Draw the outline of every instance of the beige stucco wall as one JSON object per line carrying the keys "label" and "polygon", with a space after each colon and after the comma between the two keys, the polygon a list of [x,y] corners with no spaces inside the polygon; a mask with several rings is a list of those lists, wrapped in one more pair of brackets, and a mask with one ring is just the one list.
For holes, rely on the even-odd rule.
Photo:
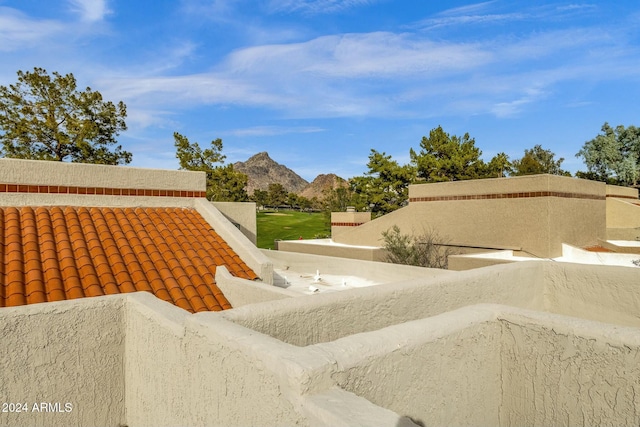
{"label": "beige stucco wall", "polygon": [[[23,160],[0,158],[0,183],[5,184],[109,188],[196,191],[204,191],[206,178],[204,172],[195,172],[151,169],[141,168],[46,161]],[[160,197],[64,194],[26,193],[0,193],[0,206],[57,206],[128,207],[193,207],[193,199],[185,197]]]}
{"label": "beige stucco wall", "polygon": [[197,172],[157,169],[139,168],[127,166],[115,166],[60,162],[10,159],[2,158],[0,162],[0,183],[10,183],[34,185],[57,185],[61,186],[96,187],[133,189],[160,189],[190,191],[204,191],[206,184],[206,176],[204,172]]}
{"label": "beige stucco wall", "polygon": [[327,256],[290,252],[263,250],[261,251],[270,259],[276,269],[300,272],[315,273],[316,271],[325,272],[335,275],[355,276],[359,278],[371,280],[376,283],[388,283],[417,278],[426,279],[451,274],[448,270],[394,264],[383,262],[349,259],[341,257]]}
{"label": "beige stucco wall", "polygon": [[409,198],[472,195],[515,193],[551,191],[570,193],[589,194],[601,196],[606,195],[606,185],[599,182],[555,175],[542,174],[501,178],[496,178],[421,184],[409,185]]}
{"label": "beige stucco wall", "polygon": [[580,319],[549,315],[542,313],[521,313],[513,312],[501,318],[503,342],[500,353],[502,369],[502,404],[500,408],[500,426],[538,425],[543,426],[619,426],[640,424],[640,336],[637,328],[625,328],[604,323],[591,322]]}
{"label": "beige stucco wall", "polygon": [[329,241],[323,242],[324,241],[310,243],[305,241],[293,240],[283,240],[277,242],[277,250],[285,252],[334,257],[339,257],[349,259],[372,261],[384,261],[386,257],[385,252],[382,248],[373,246],[368,247],[364,246],[344,246],[336,245]]}
{"label": "beige stucco wall", "polygon": [[0,413],[0,425],[331,425],[411,425],[411,419],[424,425],[637,425],[640,421],[640,377],[638,269],[566,265],[549,262],[522,262],[367,288],[260,303],[218,313],[190,314],[145,292],[28,306],[0,310],[1,388],[3,395],[18,399],[78,399],[77,413],[20,416]]}
{"label": "beige stucco wall", "polygon": [[[195,316],[171,306],[155,299],[137,297],[131,301],[127,311],[127,327],[126,331],[127,355],[126,363],[127,421],[130,426],[261,425],[287,425],[304,424],[282,391],[274,374],[256,355],[247,350],[245,343],[235,340],[247,335],[247,331],[232,324],[216,322],[216,314],[210,312],[208,316]],[[207,317],[211,320],[207,325]]]}
{"label": "beige stucco wall", "polygon": [[275,286],[271,286],[261,282],[255,282],[235,277],[230,274],[226,267],[220,266],[216,268],[216,284],[234,308],[252,304],[300,296],[300,294]]}
{"label": "beige stucco wall", "polygon": [[468,305],[484,302],[505,304],[527,308],[544,309],[543,302],[542,281],[544,273],[544,263],[530,262],[518,266],[506,265],[427,278],[407,280],[402,282],[356,289],[340,292],[314,295],[310,298],[296,298],[243,307],[221,313],[222,317],[294,345],[302,346],[331,341],[350,335],[370,331],[413,320],[436,315]]}
{"label": "beige stucco wall", "polygon": [[[205,191],[206,179],[204,172],[197,172],[138,168],[126,166],[115,166],[47,161],[24,160],[0,158],[0,184],[13,184],[47,186],[89,187],[102,188],[195,191]],[[185,197],[157,197],[65,194],[25,193],[0,193],[0,206],[42,206],[65,205],[73,206],[148,207],[193,207],[193,199]]]}
{"label": "beige stucco wall", "polygon": [[255,246],[257,239],[256,203],[252,202],[212,202],[213,205],[228,219],[232,222],[239,225],[241,231]]}
{"label": "beige stucco wall", "polygon": [[170,207],[193,208],[195,199],[183,197],[154,197],[132,196],[88,195],[52,194],[22,193],[0,193],[0,207],[11,206],[75,206],[98,207]]}
{"label": "beige stucco wall", "polygon": [[[362,224],[371,221],[371,212],[331,212],[331,234],[332,238],[351,228],[357,224]],[[335,224],[350,224],[348,225],[333,225]]]}
{"label": "beige stucco wall", "polygon": [[[468,256],[468,254],[457,254],[448,256],[448,270],[453,271],[461,271],[485,267],[500,264],[506,264],[516,262],[511,259],[503,259],[496,257],[490,257]],[[513,254],[513,251],[505,251],[511,254]],[[490,253],[492,251],[486,251]]]}
{"label": "beige stucco wall", "polygon": [[633,188],[607,185],[606,190],[607,194],[606,215],[607,239],[618,240],[636,240],[640,239],[640,208],[638,198],[638,190]]}
{"label": "beige stucco wall", "polygon": [[382,245],[382,233],[397,224],[405,234],[419,234],[434,230],[446,241],[454,246],[520,250],[528,254],[539,257],[553,257],[561,255],[561,243],[568,243],[578,246],[594,244],[606,234],[605,184],[596,182],[549,175],[533,176],[414,185],[409,188],[409,198],[460,196],[551,191],[577,194],[601,198],[597,200],[555,197],[505,198],[463,200],[416,201],[403,208],[363,225],[345,231],[335,238],[336,242],[347,244],[378,246]]}
{"label": "beige stucco wall", "polygon": [[632,199],[619,199],[609,197],[611,198],[607,198],[606,209],[607,220],[606,220],[607,228],[635,228],[640,227],[640,205],[632,203]]}
{"label": "beige stucco wall", "polygon": [[545,300],[544,305],[547,311],[575,317],[627,326],[640,327],[640,290],[637,285],[640,281],[640,267],[624,267],[562,263],[552,263],[544,262],[544,290]]}
{"label": "beige stucco wall", "polygon": [[[27,412],[0,412],[0,425],[5,426],[114,426],[126,424],[125,411],[125,387],[124,366],[125,339],[123,329],[125,321],[122,309],[124,302],[122,297],[106,297],[42,304],[0,309],[0,393],[2,404],[11,403],[27,404]],[[55,412],[37,412],[33,410],[33,404],[59,404]]]}
{"label": "beige stucco wall", "polygon": [[607,197],[617,197],[615,196],[626,198],[638,199],[639,194],[638,189],[629,187],[618,186],[614,185],[606,185],[606,193]]}
{"label": "beige stucco wall", "polygon": [[370,333],[349,337],[349,344],[360,353],[356,356],[339,351],[344,345],[342,340],[320,346],[335,357],[340,367],[333,377],[341,387],[401,415],[407,416],[420,425],[498,426],[501,395],[501,370],[499,349],[501,330],[494,321],[495,313],[484,308],[469,307],[429,318],[401,324]]}

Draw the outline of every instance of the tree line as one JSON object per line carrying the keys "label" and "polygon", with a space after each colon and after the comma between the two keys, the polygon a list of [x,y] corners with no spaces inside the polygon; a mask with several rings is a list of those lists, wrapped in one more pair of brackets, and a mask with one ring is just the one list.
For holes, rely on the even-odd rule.
{"label": "tree line", "polygon": [[[78,90],[74,74],[49,73],[41,67],[31,71],[17,71],[17,82],[8,86],[0,86],[0,156],[13,158],[63,161],[116,165],[130,163],[133,155],[118,144],[116,137],[127,129],[125,103],[105,101],[100,93],[89,88]],[[410,149],[410,163],[401,165],[388,154],[372,149],[363,175],[351,178],[345,186],[329,191],[323,201],[307,199],[285,191],[280,184],[272,184],[268,190],[258,190],[250,197],[259,204],[277,206],[284,204],[302,209],[344,210],[348,206],[370,211],[376,216],[391,212],[407,203],[409,185],[413,183],[452,181],[544,173],[571,176],[569,172],[562,169],[563,158],[556,159],[553,152],[538,145],[526,150],[521,158],[511,159],[502,151],[486,162],[481,158],[482,152],[467,132],[464,136],[449,135],[439,125],[420,141],[418,150]],[[605,123],[596,137],[586,142],[576,156],[583,159],[588,170],[576,172],[576,177],[623,185],[636,185],[640,174],[640,128],[620,126],[614,128]],[[222,201],[245,201],[251,199],[246,192],[247,176],[233,169],[233,165],[224,165],[222,139],[213,140],[206,149],[176,131],[174,142],[181,169],[205,172],[207,177],[207,199]]]}

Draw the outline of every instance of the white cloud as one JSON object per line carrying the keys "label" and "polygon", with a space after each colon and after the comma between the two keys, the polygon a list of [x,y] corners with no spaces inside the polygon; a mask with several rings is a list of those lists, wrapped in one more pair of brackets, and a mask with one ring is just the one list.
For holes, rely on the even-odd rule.
{"label": "white cloud", "polygon": [[[602,31],[577,29],[533,34],[525,37],[468,43],[434,41],[414,34],[381,32],[324,36],[300,43],[263,45],[236,50],[223,59],[209,72],[189,75],[159,76],[166,71],[138,63],[135,70],[153,70],[147,73],[121,71],[122,78],[102,77],[96,86],[111,99],[122,99],[132,108],[153,109],[157,104],[167,108],[189,108],[200,105],[261,107],[282,112],[285,117],[309,118],[316,117],[426,117],[442,114],[491,114],[501,117],[512,116],[549,95],[559,82],[584,79],[601,80],[632,73],[638,63],[636,54],[620,47],[613,56],[611,45],[618,43],[615,37]],[[285,130],[274,127],[256,127],[235,131],[239,135],[272,135]],[[187,45],[178,56],[190,54],[192,48]],[[609,52],[594,61],[593,52]],[[149,122],[151,117],[141,117],[141,121]]]}
{"label": "white cloud", "polygon": [[289,75],[299,73],[316,78],[331,77],[358,78],[363,77],[386,78],[404,75],[419,75],[425,73],[446,73],[469,68],[488,61],[491,55],[475,44],[433,42],[427,39],[417,39],[409,35],[384,32],[324,36],[302,43],[259,46],[239,50],[230,55],[224,67],[237,73],[248,74],[254,73],[279,75],[285,72]]}
{"label": "white cloud", "polygon": [[236,136],[272,136],[290,134],[302,134],[322,132],[326,130],[318,127],[291,127],[269,126],[256,126],[249,128],[232,130],[225,133],[227,133]]}
{"label": "white cloud", "polygon": [[62,23],[51,20],[41,20],[33,19],[16,10],[5,7],[0,7],[0,51],[10,52],[32,46],[37,46],[39,42],[46,40],[64,30]]}
{"label": "white cloud", "polygon": [[283,13],[299,12],[305,14],[312,14],[335,13],[356,7],[365,6],[375,2],[375,0],[272,0],[269,4],[270,10],[274,12],[285,12]]}
{"label": "white cloud", "polygon": [[86,22],[95,22],[103,20],[105,16],[112,12],[108,9],[107,0],[68,0],[71,10],[80,15],[82,20]]}

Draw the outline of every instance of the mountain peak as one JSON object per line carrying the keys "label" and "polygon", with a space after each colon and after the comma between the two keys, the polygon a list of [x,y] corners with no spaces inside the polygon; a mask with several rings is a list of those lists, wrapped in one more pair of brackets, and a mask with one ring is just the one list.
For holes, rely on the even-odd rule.
{"label": "mountain peak", "polygon": [[256,189],[267,190],[270,183],[280,183],[289,192],[298,193],[304,189],[309,183],[293,171],[285,166],[278,163],[272,159],[266,151],[255,154],[246,161],[234,163],[234,168],[248,176],[247,192],[250,196]]}

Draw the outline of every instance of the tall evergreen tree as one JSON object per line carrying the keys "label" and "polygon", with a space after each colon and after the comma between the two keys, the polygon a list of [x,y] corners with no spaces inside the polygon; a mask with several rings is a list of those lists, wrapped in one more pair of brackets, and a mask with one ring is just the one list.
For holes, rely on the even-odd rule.
{"label": "tall evergreen tree", "polygon": [[416,168],[418,178],[428,182],[455,181],[479,178],[484,175],[485,165],[480,157],[482,153],[480,149],[475,146],[475,139],[471,138],[468,133],[461,137],[449,135],[439,126],[431,130],[428,137],[423,137],[420,144],[421,150],[417,154],[412,148],[410,151],[411,161]]}
{"label": "tall evergreen tree", "polygon": [[122,100],[117,104],[104,100],[101,94],[88,87],[83,91],[78,91],[75,77],[71,74],[62,75],[56,72],[51,77],[43,68],[34,68],[33,72],[17,71],[18,81],[10,86],[0,86],[0,152],[3,156],[12,158],[78,162],[116,165],[131,163],[132,155],[117,144],[116,137],[122,131],[126,130],[126,108]]}

